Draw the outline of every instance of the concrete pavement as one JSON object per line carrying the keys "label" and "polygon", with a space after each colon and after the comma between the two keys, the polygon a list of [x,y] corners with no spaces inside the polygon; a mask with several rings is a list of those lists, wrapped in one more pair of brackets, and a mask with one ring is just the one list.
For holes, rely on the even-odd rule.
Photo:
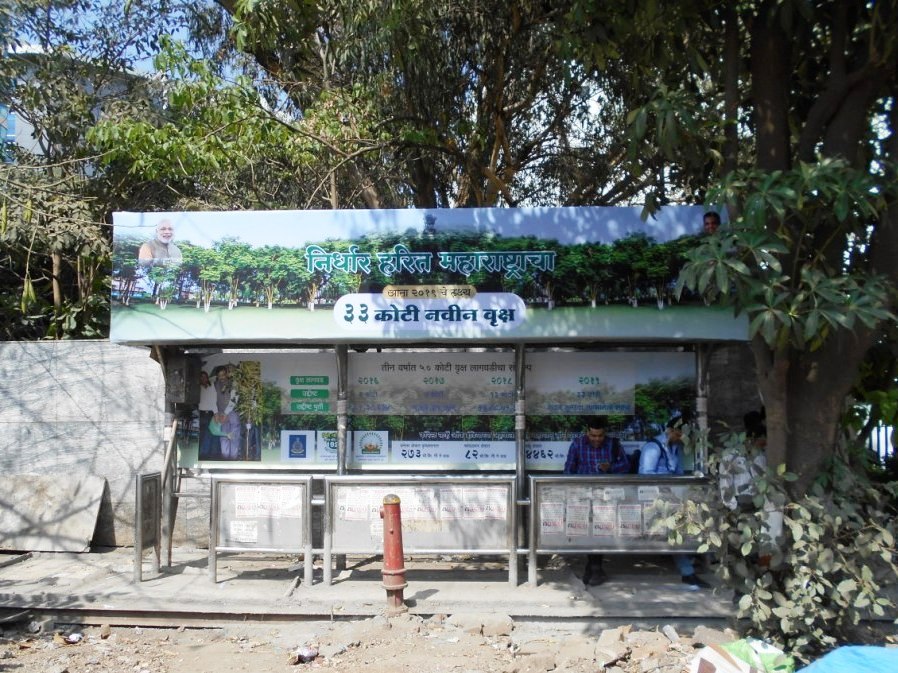
{"label": "concrete pavement", "polygon": [[[157,625],[243,620],[286,621],[309,619],[341,619],[382,614],[386,607],[386,591],[381,587],[380,558],[348,557],[346,571],[335,572],[333,585],[323,585],[317,558],[313,585],[304,586],[301,558],[284,555],[237,554],[219,556],[217,583],[209,579],[207,550],[173,550],[172,566],[153,574],[149,555],[145,556],[142,582],[134,582],[133,549],[111,548],[83,554],[47,552],[0,556],[0,617],[13,618],[26,612],[34,616],[44,615],[74,623],[119,623]],[[681,582],[669,558],[662,556],[620,556],[606,558],[607,584],[586,588],[578,578],[580,558],[551,557],[540,571],[538,586],[510,586],[506,564],[500,559],[444,557],[416,557],[406,562],[408,586],[403,593],[410,612],[418,614],[495,613],[508,615],[517,620],[586,621],[612,624],[702,623],[720,625],[733,613],[730,591],[719,590],[692,591]]]}

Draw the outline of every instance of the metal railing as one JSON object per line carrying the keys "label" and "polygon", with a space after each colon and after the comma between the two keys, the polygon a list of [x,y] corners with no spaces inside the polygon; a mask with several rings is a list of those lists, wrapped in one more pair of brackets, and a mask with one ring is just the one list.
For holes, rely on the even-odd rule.
{"label": "metal railing", "polygon": [[403,542],[406,555],[443,553],[458,554],[507,555],[509,560],[509,584],[518,585],[518,567],[515,535],[517,521],[515,477],[483,476],[433,476],[362,475],[358,476],[325,476],[324,563],[324,585],[332,584],[331,566],[333,554],[382,553],[382,540],[378,532],[379,508],[385,494],[400,495],[403,523]]}
{"label": "metal railing", "polygon": [[312,515],[312,477],[295,475],[277,476],[254,474],[230,474],[213,477],[211,488],[212,495],[209,554],[209,577],[213,582],[217,581],[217,557],[219,553],[273,552],[278,553],[302,553],[304,560],[304,581],[307,586],[312,584],[313,574]]}
{"label": "metal railing", "polygon": [[652,520],[661,517],[688,499],[701,499],[709,497],[709,482],[706,478],[686,476],[657,477],[637,475],[558,475],[556,476],[530,476],[529,548],[528,553],[528,584],[537,586],[537,554],[648,553],[672,553],[695,552],[699,542],[686,538],[681,545],[671,545]]}
{"label": "metal railing", "polygon": [[869,450],[877,456],[878,462],[882,465],[895,454],[895,447],[893,438],[898,442],[898,429],[879,423],[873,430],[867,441],[867,446]]}

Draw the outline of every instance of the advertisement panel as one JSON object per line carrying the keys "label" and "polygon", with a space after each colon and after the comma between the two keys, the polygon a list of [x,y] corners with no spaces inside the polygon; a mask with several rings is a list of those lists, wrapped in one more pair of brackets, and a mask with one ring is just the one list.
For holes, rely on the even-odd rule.
{"label": "advertisement panel", "polygon": [[403,341],[574,342],[587,339],[665,341],[746,340],[748,324],[725,309],[705,306],[698,298],[675,295],[675,282],[685,254],[699,239],[704,208],[696,206],[667,206],[645,221],[639,208],[575,208],[126,213],[114,214],[111,341],[140,344],[255,343],[377,343]]}
{"label": "advertisement panel", "polygon": [[[442,350],[350,353],[348,363],[349,432],[347,439],[347,466],[367,470],[510,470],[515,468],[514,398],[514,359],[511,351],[453,352]],[[180,448],[182,466],[213,465],[228,461],[329,471],[337,467],[336,396],[336,359],[334,353],[259,353],[210,354],[202,362],[199,403]],[[562,471],[571,440],[583,432],[589,416],[608,415],[612,431],[630,451],[658,433],[667,417],[690,409],[696,385],[694,354],[686,352],[590,352],[549,350],[527,353],[524,375],[527,418],[525,461],[530,470]]]}

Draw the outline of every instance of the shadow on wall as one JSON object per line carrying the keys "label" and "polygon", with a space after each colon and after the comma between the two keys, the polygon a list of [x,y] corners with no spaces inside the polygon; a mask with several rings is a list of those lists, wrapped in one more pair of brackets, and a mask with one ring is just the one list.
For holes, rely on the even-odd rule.
{"label": "shadow on wall", "polygon": [[[18,482],[23,474],[53,478],[54,487],[92,477],[102,485],[95,490],[95,509],[85,531],[63,527],[54,529],[53,535],[64,541],[73,536],[79,545],[91,540],[100,545],[130,545],[133,541],[135,488],[135,474],[162,470],[165,390],[161,366],[151,359],[149,348],[124,346],[98,340],[59,342],[0,342],[0,417],[3,421],[0,433],[0,473]],[[42,520],[33,507],[26,520],[15,523],[30,534],[68,512],[62,509]],[[15,492],[6,487],[0,490],[0,498],[19,509],[20,503],[11,494]],[[0,527],[0,545],[11,548],[3,539],[18,528]],[[69,505],[75,514],[81,508],[80,501]],[[20,549],[38,549],[21,545]]]}

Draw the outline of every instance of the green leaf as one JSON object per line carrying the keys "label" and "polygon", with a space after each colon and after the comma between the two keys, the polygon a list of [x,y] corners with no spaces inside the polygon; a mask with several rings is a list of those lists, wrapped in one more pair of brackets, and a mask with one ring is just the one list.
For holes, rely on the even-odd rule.
{"label": "green leaf", "polygon": [[836,591],[841,594],[846,594],[855,592],[857,589],[857,583],[852,579],[846,579],[839,583],[837,587],[836,586]]}
{"label": "green leaf", "polygon": [[739,260],[734,259],[732,260],[727,260],[726,263],[729,268],[733,270],[736,274],[747,276],[751,275],[751,271],[748,266]]}
{"label": "green leaf", "polygon": [[715,269],[713,265],[707,265],[701,272],[699,276],[697,289],[700,294],[704,295],[710,284],[711,280],[715,273]]}
{"label": "green leaf", "polygon": [[639,108],[635,118],[634,129],[634,136],[641,141],[645,137],[647,128],[647,114],[645,108]]}
{"label": "green leaf", "polygon": [[727,271],[727,267],[723,264],[718,264],[715,271],[715,281],[718,291],[725,293],[729,285],[729,281]]}

